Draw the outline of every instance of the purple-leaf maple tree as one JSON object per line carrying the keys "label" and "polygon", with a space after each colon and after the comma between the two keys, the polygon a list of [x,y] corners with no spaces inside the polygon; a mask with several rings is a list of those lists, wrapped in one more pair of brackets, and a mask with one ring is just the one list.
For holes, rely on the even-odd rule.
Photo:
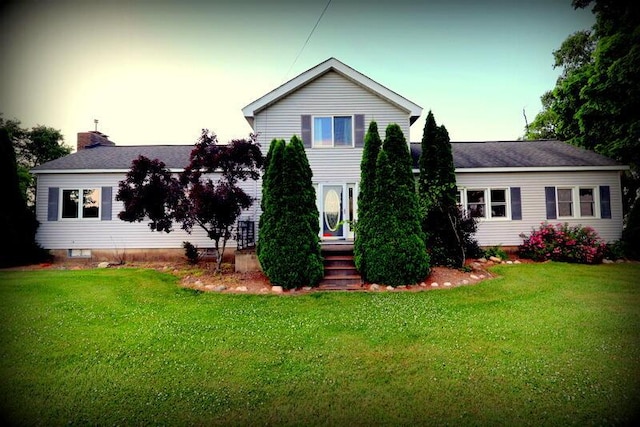
{"label": "purple-leaf maple tree", "polygon": [[190,234],[194,227],[201,227],[213,242],[214,255],[217,261],[215,272],[219,272],[227,242],[232,236],[236,222],[242,211],[249,208],[254,200],[238,184],[249,179],[255,180],[259,179],[264,160],[254,134],[248,139],[233,140],[227,144],[219,144],[216,135],[204,129],[191,154],[189,165],[180,174],[173,174],[163,162],[140,156],[133,161],[124,181],[120,182],[116,200],[124,202],[124,210],[118,215],[121,220],[132,222],[149,221],[150,230],[170,233],[173,229],[173,222],[179,223],[182,229]]}

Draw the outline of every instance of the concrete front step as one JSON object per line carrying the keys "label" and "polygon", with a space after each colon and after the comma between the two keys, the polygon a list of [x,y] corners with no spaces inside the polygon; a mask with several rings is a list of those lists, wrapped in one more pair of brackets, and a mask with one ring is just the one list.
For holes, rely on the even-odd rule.
{"label": "concrete front step", "polygon": [[343,243],[339,244],[323,244],[322,249],[322,253],[324,260],[324,277],[319,286],[319,289],[326,290],[350,290],[361,289],[361,278],[355,267],[353,252],[353,244],[348,244]]}
{"label": "concrete front step", "polygon": [[358,275],[345,275],[343,276],[325,276],[321,281],[319,285],[322,289],[327,286],[340,287],[347,287],[351,286],[360,287],[361,285],[361,277]]}

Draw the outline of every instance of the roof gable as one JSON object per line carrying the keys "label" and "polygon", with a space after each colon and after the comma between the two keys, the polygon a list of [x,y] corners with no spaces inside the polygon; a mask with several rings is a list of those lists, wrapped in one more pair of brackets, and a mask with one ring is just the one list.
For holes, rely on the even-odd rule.
{"label": "roof gable", "polygon": [[245,117],[250,124],[253,124],[253,119],[257,113],[275,103],[304,86],[330,71],[334,71],[347,79],[404,110],[410,115],[410,122],[411,124],[420,117],[422,111],[421,107],[343,63],[335,58],[331,58],[306,71],[246,106],[242,110]]}

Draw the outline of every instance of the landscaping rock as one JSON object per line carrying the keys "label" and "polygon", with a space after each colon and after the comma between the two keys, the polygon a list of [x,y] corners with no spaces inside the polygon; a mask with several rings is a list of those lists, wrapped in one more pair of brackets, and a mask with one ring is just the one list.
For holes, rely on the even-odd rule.
{"label": "landscaping rock", "polygon": [[520,260],[516,260],[512,263],[517,264],[521,264],[521,261]]}
{"label": "landscaping rock", "polygon": [[195,283],[196,286],[202,286],[203,283],[199,280],[198,279]]}
{"label": "landscaping rock", "polygon": [[480,277],[473,274],[471,274],[470,277],[470,279],[475,280],[479,280],[480,278]]}
{"label": "landscaping rock", "polygon": [[304,287],[301,289],[304,291],[311,291],[312,289],[312,287],[308,286]]}
{"label": "landscaping rock", "polygon": [[247,292],[248,290],[249,289],[245,286],[242,286],[235,288],[236,291],[241,292]]}
{"label": "landscaping rock", "polygon": [[623,263],[626,261],[623,259],[618,259],[614,262],[617,263]]}
{"label": "landscaping rock", "polygon": [[488,259],[493,262],[498,263],[502,262],[502,259],[498,257],[492,256]]}
{"label": "landscaping rock", "polygon": [[615,262],[609,259],[603,259],[602,263],[605,264],[612,264]]}
{"label": "landscaping rock", "polygon": [[469,284],[469,280],[465,279],[463,279],[461,283],[464,285],[465,285]]}
{"label": "landscaping rock", "polygon": [[484,258],[479,258],[477,261],[481,263],[486,263],[487,261],[487,259],[483,257]]}
{"label": "landscaping rock", "polygon": [[380,285],[376,284],[371,284],[369,288],[370,290],[375,291],[379,291],[380,289]]}
{"label": "landscaping rock", "polygon": [[426,287],[427,286],[425,282],[421,282],[419,286],[422,287]]}
{"label": "landscaping rock", "polygon": [[390,285],[386,287],[386,290],[391,291],[393,291],[395,288],[392,286]]}
{"label": "landscaping rock", "polygon": [[282,286],[272,286],[271,291],[275,293],[283,293],[283,289]]}
{"label": "landscaping rock", "polygon": [[443,286],[444,285],[446,287],[448,287],[452,285],[451,282],[444,282]]}
{"label": "landscaping rock", "polygon": [[472,269],[474,270],[478,270],[482,269],[482,264],[478,262],[473,262],[471,265]]}
{"label": "landscaping rock", "polygon": [[433,287],[437,287],[440,285],[436,282],[432,282],[430,286]]}
{"label": "landscaping rock", "polygon": [[506,264],[513,264],[513,261],[509,260],[510,261],[506,261]]}
{"label": "landscaping rock", "polygon": [[213,291],[217,292],[221,292],[227,289],[228,288],[224,285],[218,285],[213,288]]}
{"label": "landscaping rock", "polygon": [[97,267],[98,268],[102,269],[107,268],[109,267],[109,263],[107,262],[102,262],[98,264]]}
{"label": "landscaping rock", "polygon": [[399,285],[401,286],[397,286],[396,289],[401,290],[407,289],[407,286],[405,285]]}

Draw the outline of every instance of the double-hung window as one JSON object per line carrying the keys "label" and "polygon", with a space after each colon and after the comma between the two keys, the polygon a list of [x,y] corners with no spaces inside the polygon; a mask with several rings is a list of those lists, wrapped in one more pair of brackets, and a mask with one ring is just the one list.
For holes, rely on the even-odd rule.
{"label": "double-hung window", "polygon": [[504,188],[484,188],[482,189],[466,189],[462,195],[465,199],[464,207],[465,205],[469,215],[475,218],[498,219],[509,219],[510,215],[508,189]]}
{"label": "double-hung window", "polygon": [[66,219],[96,219],[100,218],[101,188],[78,188],[76,189],[63,189],[61,192],[61,218]]}
{"label": "double-hung window", "polygon": [[596,196],[596,189],[593,187],[558,187],[556,190],[556,195],[557,217],[562,218],[587,217],[596,217],[597,213]]}
{"label": "double-hung window", "polygon": [[313,119],[313,147],[353,147],[353,116],[315,116]]}

